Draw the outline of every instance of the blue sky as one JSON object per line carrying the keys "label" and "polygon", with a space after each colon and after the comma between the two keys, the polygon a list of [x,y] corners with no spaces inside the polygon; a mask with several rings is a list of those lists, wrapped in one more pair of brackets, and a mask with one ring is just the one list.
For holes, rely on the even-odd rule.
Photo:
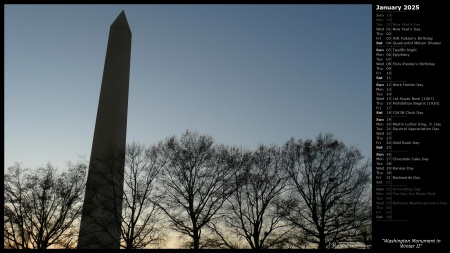
{"label": "blue sky", "polygon": [[313,139],[320,133],[330,132],[347,144],[358,146],[366,158],[371,158],[372,129],[371,58],[371,5],[324,5],[135,5],[4,5],[4,155],[5,169],[20,161],[26,167],[35,168],[50,163],[64,169],[67,161],[77,161],[81,155],[88,159],[90,155],[110,23],[124,10],[133,35],[132,46],[127,134],[127,142],[136,141],[149,145],[173,135],[179,136],[187,129],[212,136],[216,142],[253,149],[259,144],[281,144],[290,138]]}

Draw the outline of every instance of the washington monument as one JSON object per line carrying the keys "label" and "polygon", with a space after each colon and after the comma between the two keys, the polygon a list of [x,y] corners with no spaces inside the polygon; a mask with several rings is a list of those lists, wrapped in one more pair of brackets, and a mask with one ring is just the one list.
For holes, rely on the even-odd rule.
{"label": "washington monument", "polygon": [[127,121],[130,63],[132,34],[127,21],[124,11],[122,11],[110,27],[108,42],[105,60],[100,94],[89,167],[78,242],[77,249],[120,249],[123,188]]}

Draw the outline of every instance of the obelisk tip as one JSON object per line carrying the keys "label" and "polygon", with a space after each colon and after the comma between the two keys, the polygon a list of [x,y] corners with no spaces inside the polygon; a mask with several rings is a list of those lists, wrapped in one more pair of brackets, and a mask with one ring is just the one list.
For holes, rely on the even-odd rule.
{"label": "obelisk tip", "polygon": [[118,25],[122,25],[122,24],[126,26],[129,30],[130,29],[128,23],[124,10],[123,9],[112,24],[112,26]]}

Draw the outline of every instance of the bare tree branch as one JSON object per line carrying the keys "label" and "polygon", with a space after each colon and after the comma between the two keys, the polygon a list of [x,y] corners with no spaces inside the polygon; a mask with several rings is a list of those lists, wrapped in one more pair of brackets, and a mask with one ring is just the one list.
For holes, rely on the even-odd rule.
{"label": "bare tree branch", "polygon": [[168,138],[164,141],[159,143],[160,158],[168,162],[162,164],[162,187],[160,191],[164,198],[157,204],[167,216],[177,232],[190,236],[193,240],[192,247],[198,249],[201,247],[200,242],[202,230],[216,215],[216,214],[231,193],[230,189],[224,188],[233,173],[233,168],[226,163],[227,159],[227,151],[225,147],[215,145],[213,140],[210,136],[203,135],[187,130],[179,139],[172,137]]}
{"label": "bare tree branch", "polygon": [[75,225],[79,220],[81,213],[81,206],[85,183],[86,165],[81,163],[74,165],[69,163],[67,172],[59,173],[50,163],[45,167],[34,170],[26,169],[22,168],[17,162],[15,166],[8,168],[8,172],[5,176],[4,235],[5,240],[4,242],[5,248],[26,249],[69,248],[75,248],[75,239],[78,233]]}
{"label": "bare tree branch", "polygon": [[292,185],[292,199],[285,202],[285,210],[289,211],[286,217],[293,225],[301,229],[306,235],[306,241],[317,244],[320,249],[331,247],[338,242],[355,240],[359,238],[358,229],[363,224],[369,224],[371,217],[371,207],[367,200],[370,189],[370,180],[369,161],[361,164],[363,157],[358,149],[349,147],[335,139],[332,134],[319,135],[314,142],[310,140],[303,141],[291,139],[285,145],[283,150],[285,167]]}
{"label": "bare tree branch", "polygon": [[122,216],[122,228],[121,233],[122,237],[121,248],[130,249],[142,249],[152,247],[161,247],[166,237],[167,230],[164,226],[162,213],[157,204],[160,200],[162,196],[156,196],[157,183],[161,167],[158,163],[157,153],[154,147],[146,148],[145,145],[134,142],[126,146],[125,161],[124,192],[124,196]]}

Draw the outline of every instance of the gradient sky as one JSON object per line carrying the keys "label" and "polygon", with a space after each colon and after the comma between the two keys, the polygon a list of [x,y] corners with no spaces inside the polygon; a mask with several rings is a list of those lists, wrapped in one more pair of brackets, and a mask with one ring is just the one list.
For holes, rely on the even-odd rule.
{"label": "gradient sky", "polygon": [[81,157],[88,159],[90,155],[110,24],[124,10],[133,35],[132,44],[127,133],[127,142],[137,141],[149,145],[173,135],[179,136],[187,129],[212,136],[216,142],[253,149],[259,144],[282,144],[290,138],[313,139],[320,133],[330,132],[345,143],[359,147],[366,158],[371,158],[372,127],[371,61],[371,4],[351,5],[160,5],[10,5],[4,5],[4,153],[5,169],[20,161],[25,167],[36,168],[50,162],[58,168],[65,168],[67,161],[75,162]]}

